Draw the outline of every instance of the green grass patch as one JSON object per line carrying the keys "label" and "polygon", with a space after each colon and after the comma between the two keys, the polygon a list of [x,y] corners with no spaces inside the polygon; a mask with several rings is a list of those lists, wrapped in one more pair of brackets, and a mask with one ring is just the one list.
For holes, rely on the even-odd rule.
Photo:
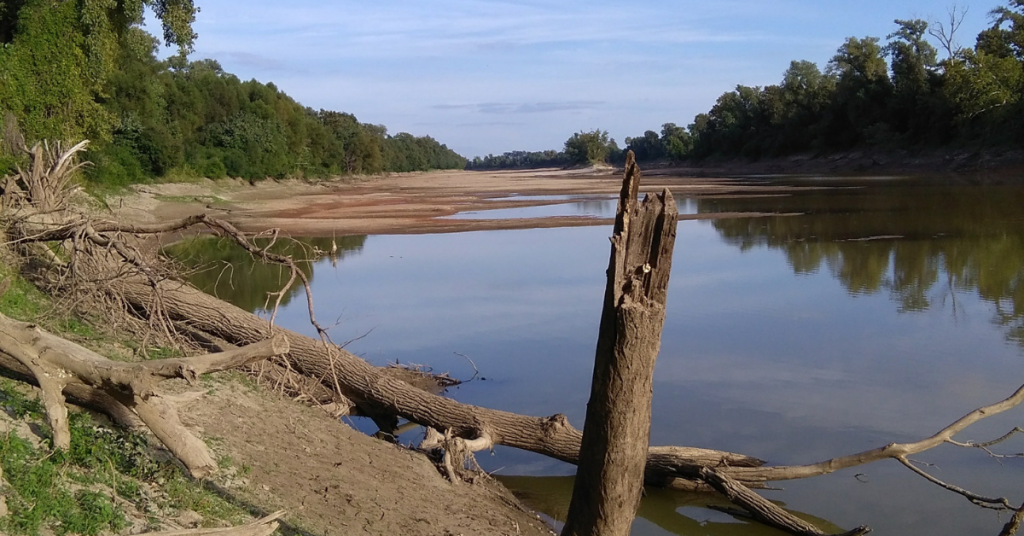
{"label": "green grass patch", "polygon": [[27,281],[8,267],[0,263],[0,281],[9,280],[10,285],[6,292],[0,297],[0,312],[12,318],[23,321],[33,321],[46,310],[50,300],[31,283]]}
{"label": "green grass patch", "polygon": [[[67,451],[51,452],[46,448],[34,448],[32,444],[12,431],[0,435],[0,465],[8,485],[3,491],[11,513],[0,519],[0,534],[32,535],[46,529],[60,536],[67,534],[92,536],[105,532],[117,532],[129,526],[124,502],[133,505],[135,514],[141,518],[154,509],[173,515],[174,511],[193,510],[203,517],[205,526],[217,526],[222,523],[239,524],[250,519],[245,509],[232,503],[188,477],[172,462],[155,461],[145,434],[99,425],[87,412],[72,412],[69,416],[72,446]],[[0,378],[0,405],[10,416],[39,425],[43,423],[44,414],[40,402],[23,394],[23,388],[11,380]]]}

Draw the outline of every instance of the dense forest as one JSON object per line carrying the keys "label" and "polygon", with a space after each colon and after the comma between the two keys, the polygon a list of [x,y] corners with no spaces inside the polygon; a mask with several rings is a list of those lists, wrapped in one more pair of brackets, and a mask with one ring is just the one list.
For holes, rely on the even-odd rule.
{"label": "dense forest", "polygon": [[[4,134],[0,149],[0,176],[17,162],[19,140],[91,140],[89,178],[100,184],[121,185],[165,177],[239,177],[251,179],[462,168],[467,160],[433,139],[404,133],[389,135],[384,126],[360,123],[352,114],[306,108],[269,83],[242,81],[227,72],[214,60],[186,61],[196,37],[191,28],[197,8],[189,1],[173,0],[80,0],[55,3],[47,0],[0,0],[0,112]],[[158,40],[140,29],[144,6],[151,7],[163,23],[165,44],[178,47],[178,54],[162,62],[156,58]]]}
{"label": "dense forest", "polygon": [[[895,21],[893,32],[883,40],[876,37],[850,37],[842,43],[823,71],[810,61],[793,61],[778,84],[761,87],[738,86],[720,96],[708,112],[699,114],[686,129],[667,122],[658,133],[650,129],[640,136],[625,138],[626,147],[634,151],[638,160],[698,161],[708,159],[760,159],[807,153],[820,155],[855,150],[893,150],[924,151],[957,148],[985,149],[1020,148],[1024,137],[1024,0],[1014,0],[989,12],[991,25],[974,38],[974,47],[959,47],[957,32],[967,11],[952,8],[946,21],[930,23],[921,19]],[[510,153],[470,161],[469,168],[490,169],[621,161],[622,153],[605,131],[579,132],[566,141],[562,153]],[[580,151],[581,139],[589,143],[590,151]]]}

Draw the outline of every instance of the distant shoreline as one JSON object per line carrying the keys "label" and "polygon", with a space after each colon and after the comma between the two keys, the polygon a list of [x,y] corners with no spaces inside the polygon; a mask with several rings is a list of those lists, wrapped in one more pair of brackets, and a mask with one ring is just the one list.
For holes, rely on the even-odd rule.
{"label": "distant shoreline", "polygon": [[640,163],[648,175],[690,175],[724,177],[734,177],[738,175],[794,175],[827,174],[831,176],[869,176],[886,175],[945,176],[980,182],[998,182],[1008,180],[1024,180],[1024,150],[987,151],[989,150],[957,150],[914,153],[907,151],[853,151],[819,156],[806,154],[752,161],[742,160],[717,160],[711,159],[698,163],[673,164],[666,162]]}

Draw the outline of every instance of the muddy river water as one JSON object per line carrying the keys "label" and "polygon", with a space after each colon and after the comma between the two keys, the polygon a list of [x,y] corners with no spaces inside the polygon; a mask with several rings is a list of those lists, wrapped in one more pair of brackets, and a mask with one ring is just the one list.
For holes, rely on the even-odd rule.
{"label": "muddy river water", "polygon": [[[1024,187],[1017,185],[972,185],[940,179],[761,178],[754,181],[816,187],[781,196],[688,199],[680,203],[685,212],[771,212],[788,215],[680,222],[662,348],[655,374],[651,444],[677,444],[743,452],[779,464],[800,464],[929,436],[971,410],[1007,397],[1024,382]],[[306,246],[329,251],[334,240],[340,252],[309,263],[319,322],[332,325],[332,339],[373,363],[414,363],[463,378],[478,377],[448,393],[459,401],[534,415],[566,414],[574,425],[583,426],[609,250],[610,223],[586,227],[305,239]],[[785,490],[764,492],[791,510],[848,529],[867,523],[879,534],[996,534],[1006,520],[926,481],[892,460],[778,486]],[[197,241],[177,247],[180,256],[213,267],[195,276],[197,285],[256,312],[283,280],[277,269],[252,265],[247,255],[212,241]],[[502,447],[478,460],[533,508],[558,523],[567,508],[574,467],[537,455]],[[776,534],[705,507],[717,501],[709,496],[649,490],[633,528],[636,535]],[[982,451],[946,445],[915,457],[934,476],[982,494],[1024,501],[1024,459],[994,459]],[[537,208],[544,216],[581,215],[603,218],[614,212],[614,200],[565,198],[566,203]],[[1024,423],[1024,408],[978,423],[958,438],[982,442]],[[311,334],[303,298],[292,295],[277,316],[280,325]],[[1024,452],[1024,437],[993,448],[1002,453]],[[518,217],[479,211],[463,218]],[[355,420],[354,425],[372,431],[372,425]],[[416,431],[401,440],[416,441]]]}

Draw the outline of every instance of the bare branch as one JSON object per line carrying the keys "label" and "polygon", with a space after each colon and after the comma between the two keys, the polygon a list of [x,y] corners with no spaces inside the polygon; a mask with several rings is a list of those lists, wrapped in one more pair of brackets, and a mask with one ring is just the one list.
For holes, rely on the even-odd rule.
{"label": "bare branch", "polygon": [[979,495],[957,486],[945,482],[931,475],[915,466],[909,459],[904,456],[897,456],[895,459],[912,471],[929,481],[943,488],[963,496],[973,503],[981,507],[1001,510],[1010,509],[1014,509],[1006,498],[992,498]]}
{"label": "bare branch", "polygon": [[941,21],[934,21],[928,31],[928,33],[938,40],[943,49],[947,52],[948,58],[952,58],[959,52],[961,48],[955,40],[956,33],[960,28],[969,11],[969,6],[964,6],[962,10],[955,3],[947,9],[948,23],[945,24]]}
{"label": "bare branch", "polygon": [[[826,534],[813,525],[793,515],[752,491],[742,484],[720,471],[709,467],[705,467],[700,470],[700,477],[730,501],[744,509],[750,517],[761,523],[768,525],[798,536],[822,536]],[[864,535],[872,530],[864,525],[843,534],[847,536]]]}
{"label": "bare branch", "polygon": [[1013,408],[1024,402],[1024,386],[1021,386],[1014,394],[1000,402],[974,410],[930,437],[917,442],[901,444],[891,443],[882,447],[850,455],[834,458],[810,465],[742,468],[731,468],[727,471],[731,476],[745,482],[770,481],[798,479],[816,476],[888,458],[898,459],[925,451],[942,444],[972,424],[983,419],[1003,412]]}

